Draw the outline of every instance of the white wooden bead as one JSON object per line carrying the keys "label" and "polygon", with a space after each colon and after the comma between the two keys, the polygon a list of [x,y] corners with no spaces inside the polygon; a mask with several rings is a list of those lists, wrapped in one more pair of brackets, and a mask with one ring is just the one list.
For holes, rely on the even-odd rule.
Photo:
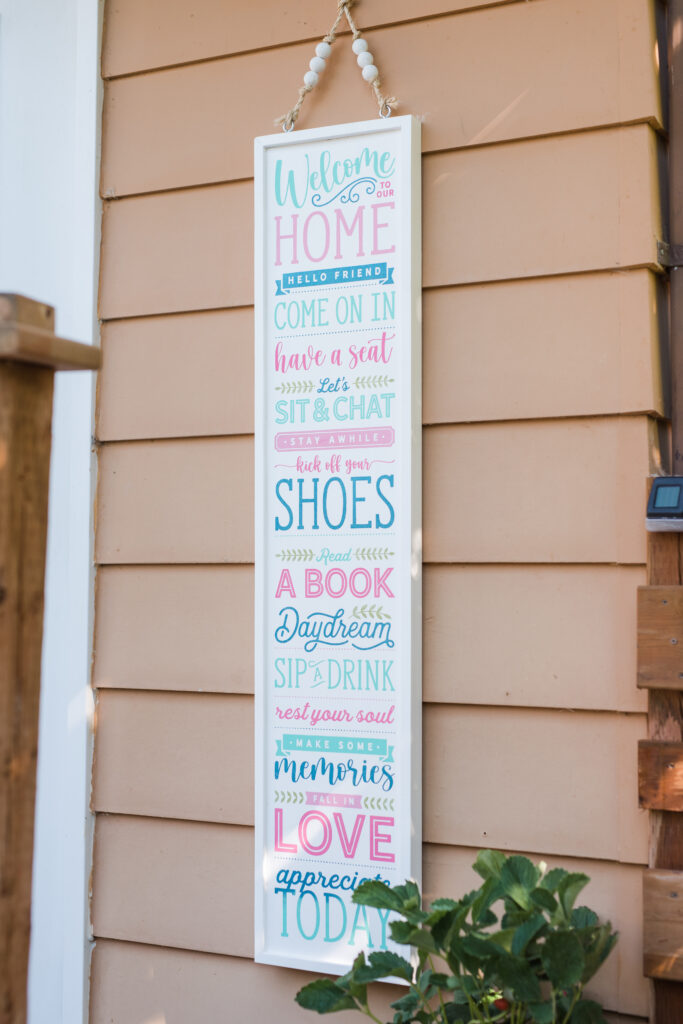
{"label": "white wooden bead", "polygon": [[362,68],[369,65],[373,64],[374,57],[370,51],[364,51],[357,55],[357,61],[358,65]]}
{"label": "white wooden bead", "polygon": [[331,45],[324,41],[321,41],[316,47],[316,55],[321,58],[325,59],[329,57],[331,52]]}
{"label": "white wooden bead", "polygon": [[314,87],[318,83],[319,77],[317,73],[312,70],[308,70],[305,74],[303,79],[306,86],[310,88]]}
{"label": "white wooden bead", "polygon": [[317,73],[320,73],[325,70],[326,64],[326,60],[318,56],[314,56],[309,63],[310,70]]}
{"label": "white wooden bead", "polygon": [[368,64],[362,68],[362,75],[364,79],[368,82],[372,82],[378,77],[379,73],[378,68],[373,64]]}
{"label": "white wooden bead", "polygon": [[353,52],[357,55],[363,52],[368,50],[368,44],[366,40],[362,38],[358,38],[352,42],[352,48]]}

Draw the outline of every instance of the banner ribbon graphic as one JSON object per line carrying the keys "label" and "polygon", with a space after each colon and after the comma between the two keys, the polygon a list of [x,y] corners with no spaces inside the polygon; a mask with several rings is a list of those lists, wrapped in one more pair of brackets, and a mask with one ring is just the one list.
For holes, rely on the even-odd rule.
{"label": "banner ribbon graphic", "polygon": [[300,272],[288,272],[276,281],[276,296],[288,295],[294,289],[315,288],[319,287],[369,281],[384,285],[394,284],[394,267],[389,267],[386,262],[342,267],[332,267],[324,269],[310,269]]}

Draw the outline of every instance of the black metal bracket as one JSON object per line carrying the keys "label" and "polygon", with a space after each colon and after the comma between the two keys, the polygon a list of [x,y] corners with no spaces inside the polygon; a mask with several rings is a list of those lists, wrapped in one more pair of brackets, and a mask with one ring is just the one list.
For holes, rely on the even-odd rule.
{"label": "black metal bracket", "polygon": [[683,267],[683,245],[676,244],[672,244],[658,240],[657,243],[657,255],[658,263],[663,267],[669,269],[678,269]]}

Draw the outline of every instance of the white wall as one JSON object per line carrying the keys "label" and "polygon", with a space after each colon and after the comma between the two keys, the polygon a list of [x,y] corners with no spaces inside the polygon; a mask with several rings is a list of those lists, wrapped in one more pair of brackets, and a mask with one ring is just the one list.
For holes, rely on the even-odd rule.
{"label": "white wall", "polygon": [[[57,374],[54,410],[36,822],[29,1004],[29,1024],[78,1024],[84,1019],[87,982],[87,879],[89,868],[89,706],[91,490],[92,374]],[[83,342],[97,341],[94,306],[95,256],[99,218],[96,190],[99,83],[98,70],[99,0],[0,0],[0,290],[21,292],[56,306],[58,333]]]}

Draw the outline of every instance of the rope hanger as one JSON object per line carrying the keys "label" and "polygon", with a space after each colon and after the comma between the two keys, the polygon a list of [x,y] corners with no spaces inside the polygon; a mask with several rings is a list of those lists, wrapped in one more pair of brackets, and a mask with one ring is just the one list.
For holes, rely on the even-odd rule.
{"label": "rope hanger", "polygon": [[304,76],[304,84],[300,87],[297,102],[286,114],[277,119],[276,124],[280,124],[285,132],[291,131],[294,127],[307,94],[312,91],[319,80],[319,76],[325,68],[327,59],[331,52],[331,47],[335,40],[340,23],[345,15],[353,36],[352,48],[363,77],[373,88],[378,104],[380,117],[387,118],[398,104],[396,97],[386,97],[381,91],[379,73],[367,44],[350,13],[350,8],[359,0],[338,0],[336,19],[330,31],[316,47],[316,55],[311,59],[308,70]]}

